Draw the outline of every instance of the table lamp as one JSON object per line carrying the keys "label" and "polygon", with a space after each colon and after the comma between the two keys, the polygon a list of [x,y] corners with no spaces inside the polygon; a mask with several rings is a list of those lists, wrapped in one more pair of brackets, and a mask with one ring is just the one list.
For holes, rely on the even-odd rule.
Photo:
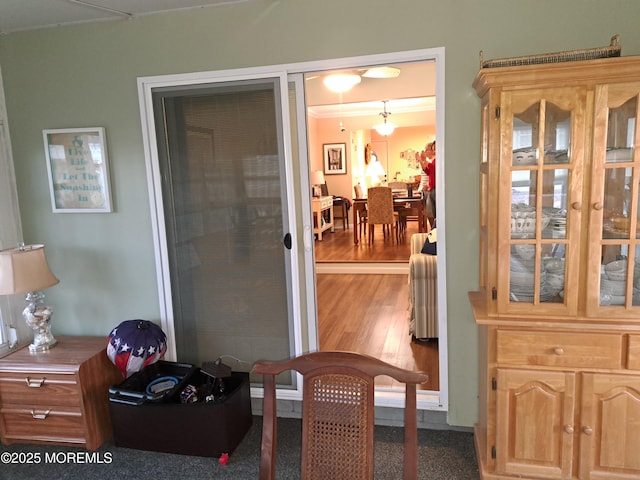
{"label": "table lamp", "polygon": [[29,347],[30,352],[40,352],[45,351],[55,346],[57,342],[53,336],[50,327],[51,309],[44,305],[44,294],[40,290],[56,285],[59,281],[50,270],[44,252],[44,245],[25,245],[21,242],[17,248],[0,250],[0,295],[11,295],[25,292],[27,305],[23,312],[23,316],[28,326],[34,330],[34,341]]}
{"label": "table lamp", "polygon": [[366,170],[365,175],[371,179],[371,185],[372,187],[380,185],[382,181],[380,177],[386,177],[386,173],[383,168],[379,161],[373,159],[367,166]]}
{"label": "table lamp", "polygon": [[321,190],[320,185],[324,184],[325,180],[324,175],[322,171],[314,171],[311,175],[311,183],[313,187],[313,197],[321,197]]}

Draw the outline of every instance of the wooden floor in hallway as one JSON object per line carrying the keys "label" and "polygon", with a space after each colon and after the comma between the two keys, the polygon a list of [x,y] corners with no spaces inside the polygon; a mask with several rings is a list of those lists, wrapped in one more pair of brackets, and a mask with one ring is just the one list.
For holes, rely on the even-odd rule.
{"label": "wooden floor in hallway", "polygon": [[[429,375],[429,382],[418,387],[423,390],[439,390],[438,340],[414,341],[409,333],[407,275],[387,274],[318,274],[316,278],[318,299],[318,323],[320,350],[337,350],[352,351],[369,355],[405,369],[423,371]],[[376,385],[382,387],[396,387],[400,386],[386,377],[380,377]]]}

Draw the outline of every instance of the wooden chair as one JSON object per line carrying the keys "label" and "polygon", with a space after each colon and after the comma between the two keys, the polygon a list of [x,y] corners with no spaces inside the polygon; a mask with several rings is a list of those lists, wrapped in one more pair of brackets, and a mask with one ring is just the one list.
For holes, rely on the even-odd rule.
{"label": "wooden chair", "polygon": [[387,186],[391,188],[394,195],[402,196],[406,196],[407,194],[407,183],[405,182],[392,181],[387,184]]}
{"label": "wooden chair", "polygon": [[[331,195],[333,199],[334,223],[336,219],[341,219],[343,226],[343,230],[349,229],[348,212],[350,206],[344,198]],[[324,197],[329,196],[328,187],[326,183],[320,185],[321,189],[321,195]]]}
{"label": "wooden chair", "polygon": [[[354,219],[356,223],[357,221],[357,225],[354,222],[354,230],[357,226],[359,228],[359,238],[362,238],[362,231],[364,227],[365,236],[367,233],[367,210],[360,210],[359,212],[358,219]],[[360,199],[364,198],[363,191],[362,187],[359,185],[355,185],[354,188],[355,199]]]}
{"label": "wooden chair", "polygon": [[417,434],[416,385],[428,381],[428,375],[401,369],[369,356],[350,352],[316,352],[279,362],[259,362],[254,365],[253,372],[263,375],[264,391],[263,423],[260,474],[260,480],[275,480],[276,436],[276,407],[275,376],[285,371],[294,370],[303,375],[303,394],[301,480],[374,480],[374,382],[376,376],[386,375],[406,384],[404,464],[404,480],[413,480],[417,478]]}
{"label": "wooden chair", "polygon": [[392,193],[392,189],[388,187],[373,187],[368,189],[367,198],[367,221],[369,229],[369,244],[373,243],[375,231],[375,224],[379,224],[383,225],[383,234],[386,234],[385,227],[389,227],[392,234],[395,232],[396,243],[398,243],[398,214],[394,210],[394,206]]}

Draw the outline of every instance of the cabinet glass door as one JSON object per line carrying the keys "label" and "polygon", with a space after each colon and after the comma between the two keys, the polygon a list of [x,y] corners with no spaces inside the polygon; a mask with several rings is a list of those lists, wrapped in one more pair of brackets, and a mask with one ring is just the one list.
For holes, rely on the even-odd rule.
{"label": "cabinet glass door", "polygon": [[637,146],[638,128],[636,120],[638,116],[640,84],[597,88],[597,104],[605,104],[607,108],[601,108],[596,111],[594,158],[594,186],[592,208],[592,247],[589,260],[595,264],[590,270],[590,291],[598,292],[589,301],[590,312],[606,307],[610,316],[626,316],[640,304],[640,229],[638,197],[640,178],[640,157]]}
{"label": "cabinet glass door", "polygon": [[505,253],[507,245],[509,256],[501,255],[499,271],[510,280],[502,283],[504,291],[497,294],[501,310],[529,312],[532,304],[545,310],[567,313],[576,309],[577,292],[565,293],[565,286],[576,273],[578,246],[571,243],[571,232],[579,228],[581,178],[583,161],[583,127],[576,124],[575,117],[582,114],[583,104],[576,89],[554,89],[524,94],[504,93],[502,120],[503,141],[501,194],[506,193],[510,198],[502,204],[501,223],[510,229],[500,236],[506,240],[500,250]]}

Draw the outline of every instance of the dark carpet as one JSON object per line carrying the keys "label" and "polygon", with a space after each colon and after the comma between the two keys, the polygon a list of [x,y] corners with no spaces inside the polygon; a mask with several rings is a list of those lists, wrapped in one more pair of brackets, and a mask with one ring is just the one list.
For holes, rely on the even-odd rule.
{"label": "dark carpet", "polygon": [[[84,449],[53,446],[21,445],[0,446],[0,479],[14,480],[67,479],[102,480],[174,480],[178,479],[201,480],[252,480],[258,478],[262,417],[254,417],[253,425],[243,440],[232,454],[227,465],[221,466],[217,459],[146,451],[116,447],[110,439],[97,452],[88,452]],[[418,434],[419,448],[419,479],[442,480],[474,480],[479,478],[474,449],[473,434],[469,432],[420,429]],[[377,480],[402,479],[403,428],[376,426],[375,476]],[[301,440],[301,421],[297,419],[278,419],[278,452],[275,477],[280,480],[299,479]],[[185,436],[190,433],[185,429]]]}

